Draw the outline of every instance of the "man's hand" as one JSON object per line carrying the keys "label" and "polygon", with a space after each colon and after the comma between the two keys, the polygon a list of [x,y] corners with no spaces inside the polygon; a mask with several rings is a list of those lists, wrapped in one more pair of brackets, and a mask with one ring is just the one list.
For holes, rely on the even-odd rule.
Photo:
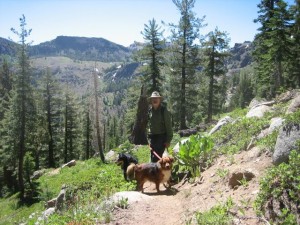
{"label": "man's hand", "polygon": [[164,144],[165,148],[168,148],[170,145],[170,143],[166,143]]}

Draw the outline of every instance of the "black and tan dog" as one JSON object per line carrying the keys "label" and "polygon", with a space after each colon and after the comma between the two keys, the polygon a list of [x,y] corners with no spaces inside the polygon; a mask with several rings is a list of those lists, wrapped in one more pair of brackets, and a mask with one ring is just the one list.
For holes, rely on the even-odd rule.
{"label": "black and tan dog", "polygon": [[121,166],[122,170],[123,169],[124,178],[127,182],[129,180],[127,179],[132,179],[132,177],[128,177],[127,174],[127,170],[129,165],[136,165],[138,162],[138,160],[131,155],[127,153],[119,153],[118,159],[117,159],[116,163]]}
{"label": "black and tan dog", "polygon": [[162,183],[166,183],[170,186],[171,171],[174,160],[172,157],[162,157],[158,162],[154,163],[148,163],[138,164],[136,165],[132,164],[128,166],[127,173],[127,177],[134,178],[137,182],[137,190],[143,192],[143,186],[146,181],[149,181],[155,183],[157,191],[158,193],[159,191],[159,185]]}

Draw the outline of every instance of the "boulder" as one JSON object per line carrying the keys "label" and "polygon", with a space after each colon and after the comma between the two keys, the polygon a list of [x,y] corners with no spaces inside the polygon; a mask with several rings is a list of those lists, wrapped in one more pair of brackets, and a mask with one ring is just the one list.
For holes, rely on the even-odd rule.
{"label": "boulder", "polygon": [[252,180],[255,176],[253,172],[246,170],[244,171],[237,171],[230,174],[228,184],[230,188],[234,189],[243,184],[241,182],[244,178],[244,180],[248,181]]}
{"label": "boulder", "polygon": [[279,95],[276,99],[276,100],[279,104],[280,102],[284,103],[289,101],[295,98],[300,95],[300,90],[294,89],[293,89]]}
{"label": "boulder", "polygon": [[42,216],[42,220],[47,220],[49,216],[55,213],[55,209],[56,208],[52,207],[47,209],[43,212]]}
{"label": "boulder", "polygon": [[286,114],[290,114],[296,112],[300,107],[300,95],[297,96],[297,97],[293,99],[287,109]]}
{"label": "boulder", "polygon": [[275,147],[275,149],[272,157],[274,165],[278,165],[283,162],[288,162],[288,158],[291,150],[297,149],[298,148],[296,144],[296,143],[300,138],[300,129],[299,125],[291,125],[289,126],[285,126],[280,129],[279,132],[276,142]]}
{"label": "boulder", "polygon": [[280,117],[275,117],[271,119],[270,123],[269,132],[272,133],[275,129],[279,128],[283,125],[284,119],[283,119]]}
{"label": "boulder", "polygon": [[114,152],[116,151],[111,150],[108,152],[107,153],[105,156],[105,159],[109,161],[116,161],[118,156],[118,153]]}
{"label": "boulder", "polygon": [[234,122],[233,121],[233,119],[231,117],[227,116],[225,116],[225,117],[219,120],[217,124],[213,127],[209,133],[209,135],[210,135],[216,132],[217,131],[223,126],[228,123]]}
{"label": "boulder", "polygon": [[190,140],[190,138],[186,138],[182,140],[175,145],[173,149],[173,152],[175,155],[178,154],[180,148],[180,144],[184,144],[186,141]]}
{"label": "boulder", "polygon": [[270,134],[276,129],[282,126],[284,121],[283,119],[279,117],[274,117],[276,118],[272,118],[270,122],[270,126],[267,128],[261,131],[259,135],[258,134],[257,139],[260,139]]}
{"label": "boulder", "polygon": [[71,167],[76,165],[76,160],[71,160],[71,161],[63,165],[62,164],[62,168],[67,167]]}
{"label": "boulder", "polygon": [[40,170],[34,171],[33,175],[30,177],[32,180],[35,180],[41,177],[46,171],[47,170],[44,169]]}
{"label": "boulder", "polygon": [[271,107],[270,107],[266,105],[258,105],[256,106],[251,108],[248,112],[246,116],[248,118],[255,117],[262,118],[266,112],[267,112],[271,111]]}
{"label": "boulder", "polygon": [[63,185],[61,190],[56,199],[55,208],[57,210],[61,211],[63,207],[65,200],[66,191],[66,187],[67,186]]}
{"label": "boulder", "polygon": [[118,192],[113,195],[110,197],[109,202],[113,202],[118,205],[119,202],[120,204],[120,201],[125,200],[129,206],[130,205],[139,202],[145,202],[145,201],[153,199],[154,198],[150,196],[142,193],[141,192],[133,191],[125,191],[121,192]]}
{"label": "boulder", "polygon": [[252,99],[248,107],[249,108],[251,109],[252,108],[266,101],[265,99],[259,99],[253,98],[255,99]]}

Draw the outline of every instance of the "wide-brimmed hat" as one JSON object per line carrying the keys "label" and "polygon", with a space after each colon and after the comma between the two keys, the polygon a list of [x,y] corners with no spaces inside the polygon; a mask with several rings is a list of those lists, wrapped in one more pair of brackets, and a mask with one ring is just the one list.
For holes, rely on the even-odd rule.
{"label": "wide-brimmed hat", "polygon": [[160,96],[159,92],[155,91],[153,93],[152,91],[151,97],[150,95],[149,100],[151,100],[151,98],[158,98],[162,99],[164,97]]}

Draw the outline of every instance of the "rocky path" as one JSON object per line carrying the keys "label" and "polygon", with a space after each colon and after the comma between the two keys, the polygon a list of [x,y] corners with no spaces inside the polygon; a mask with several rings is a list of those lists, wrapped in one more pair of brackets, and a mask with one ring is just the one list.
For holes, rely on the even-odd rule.
{"label": "rocky path", "polygon": [[[259,190],[259,179],[263,176],[265,169],[271,165],[271,159],[270,154],[262,152],[256,147],[244,152],[234,155],[234,159],[222,156],[216,160],[214,165],[202,173],[200,178],[191,183],[187,182],[174,185],[171,190],[166,190],[161,184],[161,193],[156,193],[154,184],[146,183],[144,186],[144,193],[147,198],[139,201],[130,201],[127,209],[115,208],[113,212],[113,217],[110,224],[119,225],[136,225],[141,224],[146,225],[161,224],[168,225],[195,224],[194,214],[199,211],[203,212],[208,210],[215,205],[224,203],[230,197],[234,202],[234,206],[231,211],[234,216],[234,224],[250,225],[265,224],[263,220],[257,217],[253,208],[253,203]],[[251,172],[255,176],[246,184],[233,188],[229,185],[234,174],[245,171]],[[219,170],[228,171],[227,176],[219,176]]]}

